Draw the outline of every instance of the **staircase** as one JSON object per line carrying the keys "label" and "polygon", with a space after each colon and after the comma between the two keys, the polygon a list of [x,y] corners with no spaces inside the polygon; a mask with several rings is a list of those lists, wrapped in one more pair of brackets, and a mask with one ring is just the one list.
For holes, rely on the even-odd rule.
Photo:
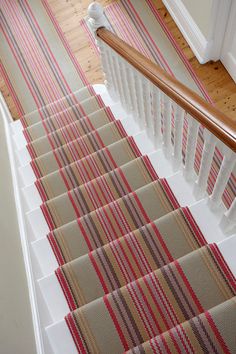
{"label": "staircase", "polygon": [[[117,37],[107,28],[102,8],[95,3],[89,6],[90,24],[96,36],[105,77],[105,85],[86,86],[77,91],[22,117],[19,121],[13,122],[6,104],[1,96],[1,113],[5,122],[21,239],[28,282],[37,348],[38,352],[47,354],[100,353],[174,353],[199,352],[236,353],[236,263],[235,259],[236,239],[236,198],[228,204],[225,200],[225,188],[235,166],[235,129],[224,115]],[[216,153],[222,160],[220,170],[215,179],[211,180],[211,167]],[[203,138],[199,155],[199,136]],[[209,192],[209,177],[213,186]]]}

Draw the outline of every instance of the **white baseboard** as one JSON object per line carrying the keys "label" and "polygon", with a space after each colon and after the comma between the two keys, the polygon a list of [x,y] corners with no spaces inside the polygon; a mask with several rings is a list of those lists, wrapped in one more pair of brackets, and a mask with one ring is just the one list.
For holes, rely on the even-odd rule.
{"label": "white baseboard", "polygon": [[203,64],[211,60],[215,61],[220,59],[220,55],[224,36],[230,10],[230,0],[226,0],[223,2],[219,0],[215,0],[212,5],[210,22],[209,27],[208,35],[206,36],[202,33],[199,27],[185,6],[182,0],[163,0],[163,2],[166,7],[182,33],[200,63]]}
{"label": "white baseboard", "polygon": [[199,61],[202,64],[209,60],[207,53],[209,48],[211,44],[210,44],[202,33],[190,14],[181,0],[163,0],[163,2],[166,7],[182,33],[188,43]]}

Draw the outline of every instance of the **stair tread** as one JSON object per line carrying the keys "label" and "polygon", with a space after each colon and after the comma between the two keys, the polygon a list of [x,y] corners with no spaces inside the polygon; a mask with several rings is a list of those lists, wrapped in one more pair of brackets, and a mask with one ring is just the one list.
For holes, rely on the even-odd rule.
{"label": "stair tread", "polygon": [[165,180],[158,180],[147,185],[105,206],[95,210],[58,228],[53,230],[54,225],[50,225],[52,230],[49,234],[48,238],[59,264],[61,265],[108,243],[132,231],[141,227],[179,207],[177,202],[171,192]]}
{"label": "stair tread", "polygon": [[[163,350],[172,353],[186,353],[187,344],[195,353],[199,353],[207,347],[208,352],[212,352],[216,351],[220,353],[225,350],[231,353],[235,352],[235,339],[236,317],[235,304],[236,306],[236,297],[234,297],[204,312],[188,321],[182,323],[165,332],[160,335],[153,338],[137,347],[133,348],[126,353],[129,354],[145,353],[154,354],[159,354],[163,353]],[[199,323],[203,330],[193,330],[199,328]],[[187,343],[182,339],[187,338]],[[231,325],[227,325],[228,322]]]}
{"label": "stair tread", "polygon": [[86,117],[73,122],[53,132],[42,137],[32,141],[26,146],[32,158],[37,157],[53,150],[65,144],[70,142],[70,141],[88,134],[97,129],[114,121],[116,121],[109,107],[105,107],[91,114]]}
{"label": "stair tread", "polygon": [[82,118],[102,108],[105,106],[99,95],[95,95],[83,101],[78,104],[58,113],[57,114],[45,119],[36,118],[37,120],[31,125],[25,128],[23,132],[28,143],[31,141],[41,137],[62,127],[72,122]]}
{"label": "stair tread", "polygon": [[[67,223],[74,219],[75,217],[78,218],[114,201],[158,179],[158,177],[154,172],[148,171],[146,166],[150,166],[147,160],[145,165],[139,161],[134,160],[135,163],[130,163],[123,165],[123,168],[118,168],[87,183],[72,189],[68,192],[47,201],[40,206],[45,216],[46,214],[49,225],[54,225],[54,227],[58,227],[62,225],[62,222]],[[59,225],[55,220],[60,220],[61,225]]]}
{"label": "stair tread", "polygon": [[85,186],[90,183],[103,183],[107,182],[111,183],[122,175],[134,189],[138,189],[140,185],[141,181],[150,182],[150,181],[159,178],[152,166],[147,154],[130,161],[106,173],[100,172],[103,174],[99,175],[95,169],[93,174],[86,173],[84,168],[83,173],[79,173],[79,162],[75,162],[58,171],[56,171],[36,181],[35,183],[41,196],[43,203],[80,186]]}
{"label": "stair tread", "polygon": [[70,310],[74,310],[88,303],[129,283],[130,282],[158,269],[176,259],[181,257],[206,244],[204,237],[201,233],[190,213],[186,208],[181,208],[167,214],[151,223],[97,249],[60,267],[56,271],[57,277],[67,300]]}
{"label": "stair tread", "polygon": [[37,110],[31,112],[20,117],[23,126],[26,127],[33,124],[37,120],[46,119],[47,117],[63,111],[73,105],[78,104],[80,100],[81,101],[85,100],[90,97],[95,95],[94,88],[91,85],[83,87],[77,91],[67,95],[63,97],[44,106],[42,106]]}
{"label": "stair tread", "polygon": [[[34,157],[33,160],[42,158],[46,153],[48,157],[50,153],[54,155],[54,154],[62,150],[62,149],[66,151],[67,147],[74,148],[78,154],[78,159],[82,158],[115,142],[123,138],[127,137],[127,134],[121,123],[118,119],[114,121],[109,123],[99,128],[92,131],[85,135],[76,137],[76,135],[71,137],[70,141],[67,142],[54,149],[52,149],[44,154],[39,155]],[[58,139],[59,137],[57,134],[56,138]],[[69,141],[69,135],[68,138]]]}
{"label": "stair tread", "polygon": [[133,282],[70,313],[66,317],[66,321],[79,351],[93,352],[94,348],[101,353],[105,353],[108,347],[112,349],[114,353],[119,353],[134,347],[154,337],[163,333],[179,324],[184,322],[234,297],[236,293],[236,284],[230,281],[231,275],[226,265],[220,256],[216,245],[212,244],[203,247],[190,253],[167,265]]}
{"label": "stair tread", "polygon": [[124,138],[120,137],[122,138],[116,142],[105,147],[102,147],[96,151],[92,152],[84,156],[81,157],[78,144],[72,142],[62,147],[57,149],[52,152],[47,153],[31,161],[31,166],[33,169],[36,177],[39,178],[47,175],[63,167],[67,166],[76,161],[83,162],[82,160],[86,158],[86,156],[92,159],[96,158],[98,165],[105,165],[109,167],[103,167],[104,173],[105,173],[112,169],[116,168],[133,159],[141,155],[132,137],[128,137]]}

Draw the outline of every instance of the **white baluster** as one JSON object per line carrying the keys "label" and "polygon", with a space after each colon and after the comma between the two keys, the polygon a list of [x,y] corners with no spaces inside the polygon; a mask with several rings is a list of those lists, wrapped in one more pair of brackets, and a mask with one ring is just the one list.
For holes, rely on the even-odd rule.
{"label": "white baluster", "polygon": [[152,94],[152,105],[153,113],[152,117],[153,121],[152,127],[153,125],[153,131],[154,145],[156,149],[160,147],[162,143],[162,129],[161,131],[162,125],[162,110],[161,95],[160,91],[157,87],[153,85]]}
{"label": "white baluster", "polygon": [[108,56],[111,69],[112,76],[114,84],[114,89],[117,99],[120,99],[119,87],[117,77],[116,67],[115,62],[115,54],[114,52],[110,47],[106,46],[106,49]]}
{"label": "white baluster", "polygon": [[200,124],[194,119],[190,116],[188,114],[188,129],[187,144],[186,149],[185,160],[184,175],[187,180],[189,180],[193,179],[194,175],[194,165],[196,150],[197,139],[198,137],[198,132]]}
{"label": "white baluster", "polygon": [[136,92],[135,79],[135,72],[133,67],[129,64],[127,64],[127,68],[128,82],[130,95],[132,108],[133,116],[135,121],[137,121],[138,117],[138,108]]}
{"label": "white baluster", "polygon": [[127,79],[128,77],[128,73],[125,61],[122,58],[120,61],[121,73],[121,75],[123,87],[125,102],[125,108],[127,113],[130,113],[132,110],[132,103],[131,99],[130,90],[129,84]]}
{"label": "white baluster", "polygon": [[183,134],[183,130],[185,111],[178,104],[174,103],[173,105],[175,118],[174,125],[174,144],[173,163],[173,167],[174,171],[175,171],[179,170],[182,163],[182,152]]}
{"label": "white baluster", "polygon": [[235,198],[232,203],[230,207],[223,216],[221,220],[219,225],[222,230],[227,233],[231,231],[235,226],[236,228],[236,198]]}
{"label": "white baluster", "polygon": [[125,108],[126,101],[125,98],[124,89],[122,81],[122,74],[120,66],[120,57],[114,52],[113,58],[114,66],[116,77],[117,82],[118,86],[118,92],[121,103],[124,108]]}
{"label": "white baluster", "polygon": [[197,181],[194,188],[194,194],[197,199],[199,199],[203,197],[206,192],[208,179],[212,164],[217,139],[215,136],[205,129],[204,132],[204,144],[202,154],[201,164]]}
{"label": "white baluster", "polygon": [[145,116],[143,98],[143,90],[142,77],[137,71],[135,74],[135,83],[137,95],[138,111],[138,123],[141,129],[143,129],[145,126]]}
{"label": "white baluster", "polygon": [[172,106],[172,102],[170,98],[167,95],[163,94],[163,105],[164,103],[163,110],[163,147],[165,156],[168,158],[171,156],[172,147],[171,138],[171,124]]}
{"label": "white baluster", "polygon": [[152,132],[152,113],[151,94],[151,85],[150,81],[144,78],[143,79],[143,100],[144,104],[145,120],[145,125],[147,133],[149,137],[152,137],[153,133]]}
{"label": "white baluster", "polygon": [[105,84],[109,93],[112,97],[115,97],[114,90],[114,84],[111,70],[109,58],[109,53],[110,52],[106,51],[106,47],[102,41],[101,40],[97,40],[98,47],[100,52],[101,60],[101,64],[105,79]]}
{"label": "white baluster", "polygon": [[109,75],[108,81],[109,79],[111,83],[111,85],[108,84],[108,86],[109,92],[114,101],[117,101],[118,99],[118,83],[117,83],[115,71],[113,57],[113,50],[103,43],[103,47],[104,55],[106,56],[107,60],[107,64]]}
{"label": "white baluster", "polygon": [[225,152],[223,160],[215,183],[214,188],[209,200],[211,208],[215,209],[220,205],[221,201],[221,199],[230,176],[234,168],[236,161],[236,154],[227,148],[226,152]]}

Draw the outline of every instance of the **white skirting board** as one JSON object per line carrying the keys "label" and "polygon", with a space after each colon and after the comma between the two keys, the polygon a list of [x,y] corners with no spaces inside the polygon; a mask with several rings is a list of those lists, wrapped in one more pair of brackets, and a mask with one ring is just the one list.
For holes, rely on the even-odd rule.
{"label": "white skirting board", "polygon": [[[57,282],[56,276],[52,274],[58,265],[52,250],[46,237],[45,237],[49,230],[39,207],[40,197],[33,183],[35,178],[30,165],[19,167],[19,160],[15,152],[17,148],[13,138],[13,133],[17,135],[20,134],[22,128],[19,122],[12,123],[10,114],[2,97],[1,98],[1,109],[5,124],[6,133],[8,142],[9,154],[14,184],[15,199],[17,208],[18,219],[30,296],[33,321],[38,353],[50,354],[54,352],[53,347],[56,353],[77,353],[71,336],[64,320],[60,320],[68,310],[68,306],[63,297],[62,291]],[[205,236],[209,242],[219,242],[224,240],[225,236],[217,227],[218,219],[217,215],[211,212],[206,199],[196,203],[192,191],[192,186],[184,180],[183,173],[174,174],[172,164],[166,160],[165,156],[161,150],[156,151],[144,133],[137,134],[137,126],[132,124],[131,117],[127,116],[119,105],[113,103],[109,97],[103,85],[95,85],[95,89],[103,98],[107,105],[112,104],[116,111],[116,116],[124,118],[128,129],[134,128],[137,143],[141,150],[148,154],[160,178],[168,176],[167,180],[176,196],[182,206],[191,205],[190,209],[197,222],[201,228]],[[225,255],[226,259],[231,267],[235,267],[235,263],[232,254],[232,247],[225,246],[227,243],[220,243]],[[207,214],[207,226],[204,221],[206,218]],[[32,195],[30,200],[29,196],[30,192]],[[45,295],[48,288],[48,296]],[[30,220],[29,225],[27,220]]]}
{"label": "white skirting board", "polygon": [[[230,11],[231,1],[229,0],[216,0],[212,1],[210,12],[208,15],[204,13],[204,8],[199,4],[202,12],[201,16],[208,16],[208,30],[201,30],[195,15],[191,15],[183,0],[163,0],[163,2],[191,48],[201,64],[205,63],[211,60],[216,61],[220,59],[222,46],[224,42],[224,37],[227,26]],[[193,4],[194,0],[191,1]]]}

